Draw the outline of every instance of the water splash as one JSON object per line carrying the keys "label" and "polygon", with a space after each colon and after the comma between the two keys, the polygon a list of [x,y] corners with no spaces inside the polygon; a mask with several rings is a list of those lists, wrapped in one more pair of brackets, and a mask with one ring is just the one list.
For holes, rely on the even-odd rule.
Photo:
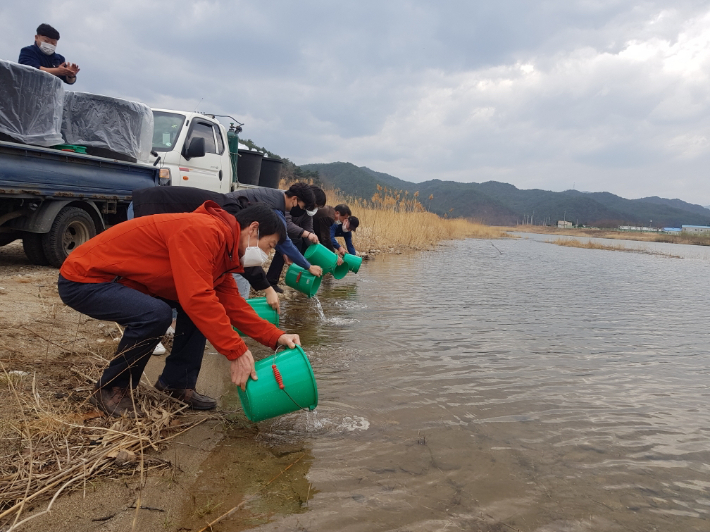
{"label": "water splash", "polygon": [[314,296],[313,299],[316,303],[316,307],[318,311],[320,319],[325,322],[328,321],[325,315],[321,304],[317,296]]}
{"label": "water splash", "polygon": [[312,411],[306,411],[306,432],[315,432],[320,430],[324,428],[324,423],[318,419],[318,413],[316,409]]}
{"label": "water splash", "polygon": [[323,323],[327,323],[337,325],[341,325],[358,322],[359,320],[348,318],[340,318],[338,317],[328,318],[325,314],[321,304],[316,295],[312,298],[315,302],[316,306],[320,319]]}
{"label": "water splash", "polygon": [[370,426],[370,422],[366,418],[359,416],[344,417],[340,425],[337,427],[339,431],[348,431],[350,432],[358,430],[359,431],[364,431],[368,430]]}

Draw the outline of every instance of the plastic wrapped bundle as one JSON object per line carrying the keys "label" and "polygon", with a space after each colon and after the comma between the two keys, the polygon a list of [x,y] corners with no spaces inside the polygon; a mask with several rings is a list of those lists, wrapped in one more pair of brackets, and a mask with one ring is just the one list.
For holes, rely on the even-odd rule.
{"label": "plastic wrapped bundle", "polygon": [[147,161],[151,150],[154,125],[153,114],[149,107],[141,103],[94,94],[78,92],[66,92],[64,100],[64,111],[61,130],[67,143],[86,146],[88,154],[135,162],[136,160]]}
{"label": "plastic wrapped bundle", "polygon": [[41,146],[51,146],[62,143],[61,126],[64,92],[63,83],[59,78],[35,68],[7,61],[0,60],[0,140],[6,140]]}

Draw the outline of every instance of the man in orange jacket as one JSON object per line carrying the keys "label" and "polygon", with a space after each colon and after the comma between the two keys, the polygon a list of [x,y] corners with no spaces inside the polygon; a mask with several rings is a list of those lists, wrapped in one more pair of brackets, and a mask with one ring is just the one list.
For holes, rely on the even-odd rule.
{"label": "man in orange jacket", "polygon": [[162,214],[138,218],[119,224],[96,236],[71,253],[61,268],[58,283],[59,295],[67,305],[96,319],[114,321],[126,328],[114,357],[100,379],[90,401],[113,416],[133,413],[132,388],[136,388],[150,355],[172,320],[172,308],[178,308],[174,345],[155,387],[189,404],[192,408],[205,410],[215,408],[216,400],[196,392],[195,387],[207,338],[217,350],[231,361],[231,379],[244,390],[249,377],[256,379],[253,356],[233,327],[273,349],[279,344],[293,347],[301,342],[298,335],[285,333],[259,317],[239,294],[231,273],[241,273],[245,267],[261,265],[272,248],[286,238],[283,223],[267,205],[254,205],[241,211],[235,216],[224,211],[215,202],[207,201],[192,213]]}

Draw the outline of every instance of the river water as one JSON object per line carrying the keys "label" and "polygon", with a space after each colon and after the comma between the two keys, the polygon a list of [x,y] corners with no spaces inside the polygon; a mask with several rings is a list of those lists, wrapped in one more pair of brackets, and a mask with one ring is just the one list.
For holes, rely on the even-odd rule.
{"label": "river water", "polygon": [[300,333],[318,380],[320,403],[315,413],[297,413],[259,424],[258,442],[265,447],[297,443],[307,455],[307,467],[300,471],[308,490],[295,507],[270,513],[256,530],[422,531],[434,530],[547,531],[710,531],[710,355],[709,302],[710,250],[691,246],[611,242],[684,257],[560,247],[546,242],[550,237],[526,235],[518,239],[460,241],[446,244],[434,252],[380,256],[363,264],[359,274],[324,282],[319,293],[320,314],[315,301],[299,297],[284,304],[281,326]]}

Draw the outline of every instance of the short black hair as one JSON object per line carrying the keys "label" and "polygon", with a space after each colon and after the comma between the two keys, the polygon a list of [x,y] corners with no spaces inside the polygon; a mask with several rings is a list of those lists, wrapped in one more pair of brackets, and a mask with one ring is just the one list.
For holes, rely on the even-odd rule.
{"label": "short black hair", "polygon": [[311,210],[315,208],[315,197],[310,185],[302,182],[298,182],[291,185],[288,190],[285,191],[286,196],[291,197],[296,196],[305,203],[305,207],[307,210]]}
{"label": "short black hair", "polygon": [[262,203],[256,203],[236,213],[235,217],[242,230],[255,221],[259,223],[259,234],[260,238],[266,236],[277,234],[279,239],[279,244],[285,242],[286,236],[286,232],[284,224],[282,220],[271,207]]}
{"label": "short black hair", "polygon": [[353,216],[349,216],[348,220],[349,230],[355,232],[359,225],[359,220],[357,217]]}
{"label": "short black hair", "polygon": [[320,208],[325,206],[327,202],[326,193],[319,187],[311,184],[311,189],[313,192],[315,198],[315,202],[316,206]]}
{"label": "short black hair", "polygon": [[342,215],[346,215],[351,216],[351,211],[347,204],[340,204],[334,207],[335,212],[336,211]]}
{"label": "short black hair", "polygon": [[52,39],[56,40],[60,40],[60,34],[55,28],[48,24],[42,23],[37,27],[36,34],[42,36]]}

